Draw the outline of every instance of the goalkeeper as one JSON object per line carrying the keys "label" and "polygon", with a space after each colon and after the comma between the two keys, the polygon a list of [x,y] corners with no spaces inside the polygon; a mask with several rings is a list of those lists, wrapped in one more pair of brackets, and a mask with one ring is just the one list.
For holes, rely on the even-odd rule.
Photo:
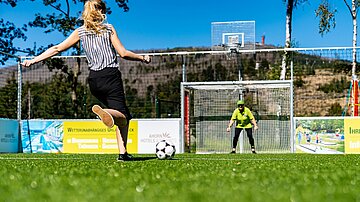
{"label": "goalkeeper", "polygon": [[253,135],[252,134],[252,128],[254,125],[254,130],[257,130],[258,128],[256,121],[250,109],[244,106],[245,104],[244,100],[239,100],[237,103],[238,108],[235,109],[233,113],[227,128],[227,132],[231,132],[231,127],[236,120],[235,135],[233,139],[233,147],[231,153],[236,153],[236,147],[238,142],[239,136],[242,130],[245,130],[247,134],[251,148],[252,153],[256,154]]}

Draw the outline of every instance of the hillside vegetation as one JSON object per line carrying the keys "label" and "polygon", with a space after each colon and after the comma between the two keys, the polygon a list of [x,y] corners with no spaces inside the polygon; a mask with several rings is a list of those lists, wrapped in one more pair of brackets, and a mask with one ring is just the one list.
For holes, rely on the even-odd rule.
{"label": "hillside vegetation", "polygon": [[[120,68],[130,109],[136,118],[175,117],[180,117],[180,82],[185,79],[189,82],[228,81],[235,81],[240,77],[244,80],[278,80],[280,73],[281,60],[283,52],[270,50],[256,53],[226,54],[211,54],[171,55],[167,54],[154,56],[151,64],[147,65],[132,61],[120,60]],[[92,105],[99,102],[92,97],[87,87],[86,79],[89,72],[85,58],[57,58],[36,65],[23,71],[23,77],[22,114],[23,118],[29,117],[38,118],[94,118],[89,112]],[[351,65],[349,61],[335,58],[331,55],[322,56],[323,52],[313,53],[293,52],[291,56],[294,63],[294,116],[341,116],[347,104],[347,97],[351,79],[350,74]],[[16,118],[16,103],[17,97],[16,68],[10,67],[1,69],[0,80],[0,117]],[[291,77],[289,68],[287,78]],[[77,66],[79,72],[74,72]],[[187,75],[182,75],[184,70]],[[191,47],[188,51],[194,51]]]}

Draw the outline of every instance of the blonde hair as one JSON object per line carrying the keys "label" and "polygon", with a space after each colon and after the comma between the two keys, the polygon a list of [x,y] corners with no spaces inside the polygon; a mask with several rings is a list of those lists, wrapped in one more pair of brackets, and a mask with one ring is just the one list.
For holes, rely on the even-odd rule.
{"label": "blonde hair", "polygon": [[83,12],[82,17],[84,21],[84,25],[87,30],[93,31],[98,34],[100,34],[102,30],[106,29],[105,28],[105,26],[101,24],[105,21],[106,17],[105,12],[106,14],[106,7],[105,3],[101,0],[89,0],[85,3]]}

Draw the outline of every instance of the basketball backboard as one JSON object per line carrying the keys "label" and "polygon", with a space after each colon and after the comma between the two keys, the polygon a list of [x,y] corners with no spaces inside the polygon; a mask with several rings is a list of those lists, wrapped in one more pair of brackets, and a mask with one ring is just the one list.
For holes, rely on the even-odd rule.
{"label": "basketball backboard", "polygon": [[239,50],[251,50],[255,49],[255,21],[232,21],[230,22],[212,22],[211,26],[212,32],[212,50],[219,51],[217,50],[222,50],[235,52]]}

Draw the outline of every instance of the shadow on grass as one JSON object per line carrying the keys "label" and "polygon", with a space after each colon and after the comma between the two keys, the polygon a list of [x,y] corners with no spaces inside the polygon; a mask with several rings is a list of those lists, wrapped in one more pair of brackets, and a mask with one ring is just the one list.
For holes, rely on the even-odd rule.
{"label": "shadow on grass", "polygon": [[143,161],[156,159],[160,161],[168,161],[181,160],[179,159],[174,158],[170,159],[165,159],[161,160],[156,157],[133,157],[133,160],[131,161]]}
{"label": "shadow on grass", "polygon": [[131,161],[144,161],[148,160],[157,159],[157,157],[133,157],[133,160]]}

